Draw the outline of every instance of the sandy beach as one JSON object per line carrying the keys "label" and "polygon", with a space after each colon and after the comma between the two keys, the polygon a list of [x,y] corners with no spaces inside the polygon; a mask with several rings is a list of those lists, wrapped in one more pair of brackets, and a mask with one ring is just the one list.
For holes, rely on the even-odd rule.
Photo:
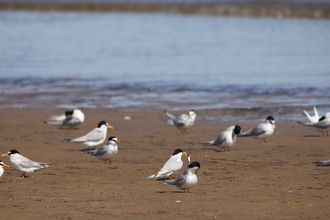
{"label": "sandy beach", "polygon": [[[197,110],[197,118],[194,126],[184,135],[172,126],[167,124],[164,112],[156,110],[148,112],[136,111],[124,112],[117,109],[83,109],[87,120],[76,130],[62,129],[44,124],[49,115],[62,114],[64,109],[44,109],[1,109],[0,147],[1,155],[15,148],[23,155],[38,162],[51,163],[50,167],[28,174],[28,178],[19,178],[22,173],[12,168],[6,169],[0,180],[2,198],[0,202],[1,219],[278,219],[329,219],[330,167],[318,167],[312,162],[330,159],[329,137],[324,139],[315,129],[302,126],[291,121],[276,121],[277,128],[274,134],[266,139],[268,144],[262,144],[257,140],[249,137],[239,138],[229,152],[223,152],[215,147],[205,147],[200,143],[214,139],[223,130],[229,126],[239,124],[245,131],[257,123],[249,121],[217,121],[207,120],[208,116],[228,116],[236,114],[238,110]],[[177,188],[146,177],[158,171],[176,148],[182,148],[191,154],[191,160],[200,162],[201,168],[198,173],[199,183],[188,193],[184,193]],[[115,164],[107,165],[102,161],[80,151],[85,146],[75,143],[66,143],[64,139],[77,137],[85,134],[95,127],[100,120],[105,120],[116,129],[108,131],[108,137],[115,136],[121,141],[118,154],[114,159]],[[244,114],[256,119],[268,117],[268,113],[249,110],[240,110],[240,114]],[[182,173],[187,164],[187,158],[183,156],[184,166],[181,171],[174,174],[175,177]],[[124,116],[130,116],[132,120],[124,120]],[[8,158],[1,158],[3,162],[8,163]],[[278,116],[274,113],[275,121]],[[183,112],[171,112],[177,114]]]}

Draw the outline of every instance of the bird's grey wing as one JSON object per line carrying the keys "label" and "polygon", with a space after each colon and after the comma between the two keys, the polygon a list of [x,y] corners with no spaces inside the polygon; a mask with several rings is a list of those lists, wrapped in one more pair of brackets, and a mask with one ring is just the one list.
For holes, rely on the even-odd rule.
{"label": "bird's grey wing", "polygon": [[96,150],[93,152],[89,151],[88,153],[94,156],[101,156],[105,154],[107,150],[105,146],[102,146],[102,147],[97,150]]}
{"label": "bird's grey wing", "polygon": [[264,127],[266,125],[262,124],[260,124],[254,128],[251,129],[245,132],[241,132],[243,133],[236,135],[239,137],[254,136],[258,136],[263,134],[267,132],[266,131]]}
{"label": "bird's grey wing", "polygon": [[181,115],[174,120],[173,121],[173,122],[176,126],[181,127],[185,126],[189,118],[187,114],[183,114]]}
{"label": "bird's grey wing", "polygon": [[182,185],[186,180],[186,176],[184,175],[180,175],[176,180],[176,185]]}
{"label": "bird's grey wing", "polygon": [[252,135],[261,135],[265,133],[266,133],[267,129],[264,127],[267,125],[263,124],[259,124],[258,126],[253,129],[252,130]]}
{"label": "bird's grey wing", "polygon": [[167,184],[178,186],[182,185],[185,181],[186,180],[186,176],[185,175],[181,175],[176,178],[177,179],[171,180],[164,180],[163,182]]}
{"label": "bird's grey wing", "polygon": [[220,133],[217,138],[216,140],[207,142],[208,143],[204,143],[204,146],[221,145],[226,141],[226,138],[224,134],[222,133]]}
{"label": "bird's grey wing", "polygon": [[158,175],[163,175],[169,172],[172,172],[177,170],[181,168],[183,164],[183,163],[178,162],[177,163],[176,158],[171,157],[164,165],[157,174]]}
{"label": "bird's grey wing", "polygon": [[74,125],[80,123],[81,123],[79,119],[71,117],[67,117],[63,122],[63,125]]}
{"label": "bird's grey wing", "polygon": [[215,142],[216,145],[221,145],[226,141],[226,137],[224,133],[220,133],[217,138]]}
{"label": "bird's grey wing", "polygon": [[178,127],[184,127],[185,125],[185,123],[181,121],[177,120],[173,120],[174,125],[176,125]]}
{"label": "bird's grey wing", "polygon": [[84,136],[73,139],[70,141],[98,141],[104,137],[104,133],[100,130],[96,128],[94,129],[90,132]]}
{"label": "bird's grey wing", "polygon": [[23,168],[29,169],[30,168],[43,168],[49,166],[48,164],[42,164],[31,160],[27,158],[24,157],[19,160],[18,165]]}

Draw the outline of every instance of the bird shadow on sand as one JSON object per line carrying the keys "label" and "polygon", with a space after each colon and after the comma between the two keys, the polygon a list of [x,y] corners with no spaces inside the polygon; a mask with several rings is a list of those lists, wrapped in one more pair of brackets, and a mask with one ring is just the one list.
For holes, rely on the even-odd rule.
{"label": "bird shadow on sand", "polygon": [[214,148],[210,149],[209,147],[203,147],[202,150],[210,150],[216,152],[222,153],[227,152],[222,149],[218,148]]}
{"label": "bird shadow on sand", "polygon": [[[164,194],[165,193],[172,193],[177,194],[175,193],[181,194],[185,194],[185,192],[183,191],[156,191],[156,193]],[[187,194],[189,194],[188,192]]]}
{"label": "bird shadow on sand", "polygon": [[158,178],[155,180],[159,181],[170,180],[170,178],[166,177],[162,178]]}
{"label": "bird shadow on sand", "polygon": [[311,138],[312,137],[323,137],[319,135],[304,135],[303,137]]}

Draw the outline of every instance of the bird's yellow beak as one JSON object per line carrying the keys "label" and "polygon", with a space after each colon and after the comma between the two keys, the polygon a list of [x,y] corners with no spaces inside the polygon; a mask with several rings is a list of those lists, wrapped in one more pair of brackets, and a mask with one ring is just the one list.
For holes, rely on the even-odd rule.
{"label": "bird's yellow beak", "polygon": [[8,154],[2,154],[1,157],[3,157],[10,156]]}
{"label": "bird's yellow beak", "polygon": [[120,143],[120,141],[118,140],[114,141],[117,143]]}
{"label": "bird's yellow beak", "polygon": [[276,126],[274,121],[273,126],[276,130]]}
{"label": "bird's yellow beak", "polygon": [[6,164],[3,164],[4,167],[10,168],[10,166]]}
{"label": "bird's yellow beak", "polygon": [[196,169],[195,174],[197,174],[198,170],[197,171]]}
{"label": "bird's yellow beak", "polygon": [[182,154],[186,156],[188,156],[190,155],[186,152],[184,150]]}
{"label": "bird's yellow beak", "polygon": [[108,128],[113,129],[114,129],[112,126],[108,125],[107,126]]}

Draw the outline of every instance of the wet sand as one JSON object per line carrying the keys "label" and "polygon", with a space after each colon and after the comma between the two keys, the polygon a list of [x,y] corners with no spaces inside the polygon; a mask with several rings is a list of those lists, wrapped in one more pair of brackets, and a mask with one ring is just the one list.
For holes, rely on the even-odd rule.
{"label": "wet sand", "polygon": [[[239,138],[229,152],[221,152],[215,147],[205,147],[199,143],[214,139],[219,133],[230,125],[237,124],[245,130],[257,123],[250,121],[215,121],[207,120],[208,116],[227,116],[237,113],[237,110],[211,110],[197,111],[198,116],[194,127],[188,130],[188,135],[183,135],[172,126],[167,124],[164,111],[139,112],[139,111],[124,112],[114,109],[84,109],[86,120],[78,130],[60,129],[43,123],[51,114],[61,114],[64,110],[44,109],[1,109],[0,148],[2,154],[14,148],[23,155],[38,162],[51,163],[50,167],[30,174],[24,179],[19,177],[22,173],[12,168],[6,169],[4,175],[0,178],[1,192],[0,210],[2,219],[189,219],[328,219],[330,215],[329,205],[330,187],[330,167],[317,167],[312,162],[330,159],[329,137],[324,139],[312,128],[304,127],[291,121],[277,121],[277,128],[274,134],[266,139],[268,144],[262,144],[252,138]],[[186,194],[175,187],[163,184],[159,181],[145,178],[158,170],[176,148],[182,148],[191,154],[191,160],[201,162],[201,168],[198,173],[199,183]],[[114,160],[115,165],[106,165],[100,160],[80,151],[85,147],[81,144],[63,142],[64,139],[77,137],[90,131],[101,120],[105,120],[116,129],[108,131],[108,137],[115,135],[121,142],[118,155]],[[267,113],[249,110],[239,110],[239,114],[265,118]],[[133,120],[123,120],[127,114]],[[183,157],[185,168],[188,160]],[[2,158],[3,162],[8,163],[8,158]],[[183,169],[173,176],[179,175]],[[171,112],[177,115],[181,112]]]}

